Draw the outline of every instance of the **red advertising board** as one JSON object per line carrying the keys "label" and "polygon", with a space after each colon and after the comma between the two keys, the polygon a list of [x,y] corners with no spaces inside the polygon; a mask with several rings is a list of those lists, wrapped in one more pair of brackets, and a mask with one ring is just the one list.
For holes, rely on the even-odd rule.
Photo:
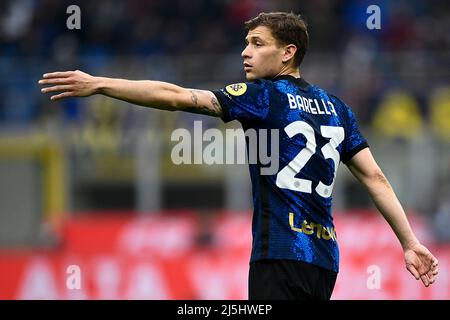
{"label": "red advertising board", "polygon": [[[146,216],[128,215],[82,214],[66,221],[61,231],[61,242],[59,247],[49,250],[0,250],[0,299],[247,299],[247,287],[248,264],[251,246],[251,213],[223,213],[211,215],[209,219],[191,212],[165,212]],[[336,227],[341,256],[340,271],[332,299],[450,299],[450,281],[448,273],[450,265],[450,245],[435,244],[426,223],[412,214],[410,219],[417,236],[430,247],[440,262],[440,274],[436,284],[426,289],[410,275],[404,266],[402,251],[393,233],[385,221],[375,213],[367,211],[354,211],[335,214]]]}

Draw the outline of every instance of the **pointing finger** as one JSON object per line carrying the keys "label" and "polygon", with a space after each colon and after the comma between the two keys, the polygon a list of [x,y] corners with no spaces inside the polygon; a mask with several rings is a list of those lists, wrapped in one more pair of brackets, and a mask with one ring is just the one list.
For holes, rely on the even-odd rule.
{"label": "pointing finger", "polygon": [[63,84],[68,83],[69,78],[52,78],[48,79],[42,79],[37,82],[42,85],[47,84]]}
{"label": "pointing finger", "polygon": [[54,86],[41,89],[41,92],[44,93],[60,91],[66,91],[72,89],[72,86],[68,85],[61,85],[57,86]]}
{"label": "pointing finger", "polygon": [[64,72],[57,72],[47,73],[43,75],[43,78],[62,78],[69,77],[72,73],[72,71],[66,71]]}

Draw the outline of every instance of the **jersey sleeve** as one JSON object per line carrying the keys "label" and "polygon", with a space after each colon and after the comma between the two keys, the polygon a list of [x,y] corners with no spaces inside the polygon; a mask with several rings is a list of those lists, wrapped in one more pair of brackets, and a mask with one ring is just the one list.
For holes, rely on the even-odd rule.
{"label": "jersey sleeve", "polygon": [[361,133],[357,122],[353,112],[350,107],[349,107],[344,104],[346,111],[345,140],[341,157],[344,164],[346,163],[355,155],[361,150],[365,148],[369,147],[367,140],[365,138]]}
{"label": "jersey sleeve", "polygon": [[217,98],[222,108],[223,114],[222,119],[225,123],[236,119],[241,122],[249,122],[257,120],[262,120],[269,114],[270,96],[270,81],[258,80],[253,82],[231,84],[219,90],[213,90],[213,92]]}

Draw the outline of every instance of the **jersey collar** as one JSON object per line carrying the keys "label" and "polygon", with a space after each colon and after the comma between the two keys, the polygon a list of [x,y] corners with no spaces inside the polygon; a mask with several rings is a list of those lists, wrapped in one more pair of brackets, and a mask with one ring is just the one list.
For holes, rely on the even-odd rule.
{"label": "jersey collar", "polygon": [[281,75],[272,79],[272,81],[285,80],[286,80],[290,81],[294,83],[298,86],[303,89],[307,89],[310,85],[309,83],[305,81],[302,77],[298,78],[294,77],[290,75]]}

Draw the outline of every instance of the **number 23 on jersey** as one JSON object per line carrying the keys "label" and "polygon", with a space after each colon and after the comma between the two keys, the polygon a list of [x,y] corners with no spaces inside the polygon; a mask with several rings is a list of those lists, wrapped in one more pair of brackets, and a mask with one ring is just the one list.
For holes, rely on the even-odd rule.
{"label": "number 23 on jersey", "polygon": [[[289,163],[289,164],[279,171],[276,178],[276,185],[280,188],[307,193],[312,193],[312,181],[295,177],[304,167],[311,158],[316,152],[317,147],[314,130],[309,124],[303,121],[296,121],[286,126],[285,131],[290,139],[298,134],[302,134],[306,139],[306,147],[301,150]],[[321,135],[325,138],[330,138],[329,142],[323,146],[320,150],[325,159],[332,159],[334,163],[334,176],[331,184],[327,185],[320,181],[314,190],[322,197],[327,198],[331,196],[340,160],[340,155],[337,149],[344,139],[345,134],[343,127],[331,126],[320,126]]]}

